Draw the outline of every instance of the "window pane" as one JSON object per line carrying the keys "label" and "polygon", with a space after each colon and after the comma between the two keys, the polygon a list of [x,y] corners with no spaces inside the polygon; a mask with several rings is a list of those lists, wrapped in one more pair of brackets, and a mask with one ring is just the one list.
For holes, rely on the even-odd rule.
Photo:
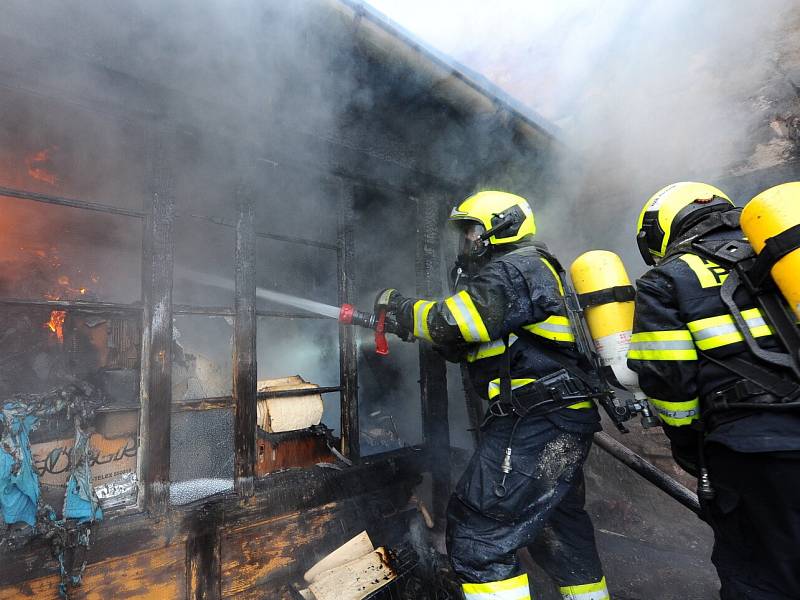
{"label": "window pane", "polygon": [[0,121],[0,186],[89,201],[117,207],[141,210],[149,179],[145,141],[145,129],[140,122],[124,119],[64,102],[3,87],[0,91],[0,106],[2,110]]}
{"label": "window pane", "polygon": [[174,317],[172,367],[173,402],[206,398],[218,398],[232,395],[232,368],[233,321],[232,317],[214,317],[194,315],[180,315]]}
{"label": "window pane", "polygon": [[233,431],[233,410],[229,408],[212,410],[179,412],[172,415],[171,428],[171,454],[170,458],[171,500],[172,504],[185,504],[213,494],[231,489],[233,485],[234,462]]}
{"label": "window pane", "polygon": [[[337,305],[337,252],[331,250],[274,240],[259,237],[257,243],[257,285],[261,288],[307,299],[333,306]],[[274,310],[301,313],[306,312],[293,306],[276,303],[261,297],[257,300],[258,310]]]}
{"label": "window pane", "polygon": [[[273,379],[299,374],[305,381],[325,387],[339,385],[338,323],[333,320],[276,318],[260,317],[258,321],[257,351],[258,369],[258,380]],[[340,395],[336,393],[323,394],[324,409],[322,422],[338,434],[340,427]]]}
{"label": "window pane", "polygon": [[256,217],[256,229],[261,232],[272,233],[298,237],[333,244],[337,242],[337,224],[336,209],[339,190],[334,186],[327,185],[313,172],[288,168],[280,168],[269,172],[268,185],[257,191],[258,199]]}
{"label": "window pane", "polygon": [[200,306],[218,306],[233,307],[234,297],[234,278],[235,229],[201,220],[189,218],[177,218],[175,226],[175,253],[173,303]]}

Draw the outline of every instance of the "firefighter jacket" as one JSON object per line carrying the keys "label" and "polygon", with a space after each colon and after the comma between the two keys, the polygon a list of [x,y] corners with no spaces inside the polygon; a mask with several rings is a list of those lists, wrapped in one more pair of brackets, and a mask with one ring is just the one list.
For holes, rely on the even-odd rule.
{"label": "firefighter jacket", "polygon": [[[466,362],[472,385],[478,394],[491,402],[500,397],[500,377],[507,352],[504,338],[508,338],[512,389],[519,389],[562,368],[558,362],[548,357],[547,352],[554,352],[571,364],[577,366],[578,360],[574,334],[566,312],[563,286],[554,268],[531,242],[513,245],[508,251],[496,252],[491,260],[455,294],[443,300],[403,299],[396,319],[416,337],[433,343],[449,361]],[[558,426],[575,431],[597,430],[599,418],[593,402],[584,401],[553,413],[552,419]]]}
{"label": "firefighter jacket", "polygon": [[[733,355],[748,359],[752,356],[720,296],[720,288],[728,274],[727,270],[692,253],[684,253],[669,257],[638,280],[633,331],[627,365],[638,374],[640,387],[650,397],[652,405],[665,425],[665,430],[673,443],[673,450],[683,446],[684,455],[696,453],[697,439],[688,426],[698,420],[712,393],[726,389],[743,378],[708,360],[704,353],[720,360]],[[800,449],[800,417],[794,413],[730,410],[720,416],[706,440],[723,443],[734,450],[745,452],[779,451]],[[778,349],[777,341],[751,296],[741,286],[734,298],[755,339],[766,349]],[[741,229],[729,229],[709,234],[708,239],[743,239]]]}

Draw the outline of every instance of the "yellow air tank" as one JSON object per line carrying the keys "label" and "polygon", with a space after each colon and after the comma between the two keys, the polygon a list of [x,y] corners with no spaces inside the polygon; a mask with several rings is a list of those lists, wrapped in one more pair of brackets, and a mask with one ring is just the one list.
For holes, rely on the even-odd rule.
{"label": "yellow air tank", "polygon": [[[580,255],[570,266],[570,273],[574,288],[580,296],[597,292],[609,292],[608,297],[596,296],[590,300],[584,312],[588,326],[602,364],[612,369],[619,383],[639,398],[645,398],[638,385],[638,376],[627,367],[627,353],[629,348],[633,323],[634,305],[631,283],[621,259],[613,251],[593,250]],[[629,298],[623,302],[614,298]]]}
{"label": "yellow air tank", "polygon": [[[773,187],[756,196],[744,207],[741,217],[741,228],[758,254],[765,248],[766,240],[800,224],[800,182],[790,182]],[[793,310],[796,317],[800,319],[800,248],[787,254],[777,261],[770,271],[773,279]]]}

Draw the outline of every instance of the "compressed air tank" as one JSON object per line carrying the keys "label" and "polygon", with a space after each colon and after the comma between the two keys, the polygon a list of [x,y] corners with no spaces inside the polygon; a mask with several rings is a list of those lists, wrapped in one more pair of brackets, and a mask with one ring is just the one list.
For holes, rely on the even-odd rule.
{"label": "compressed air tank", "polygon": [[630,280],[620,257],[613,252],[601,250],[593,250],[580,255],[570,266],[570,274],[575,290],[581,298],[588,327],[603,365],[611,368],[618,382],[640,399],[644,397],[638,385],[638,376],[627,367],[627,354],[630,344],[634,311],[633,290]]}
{"label": "compressed air tank", "polygon": [[[790,182],[773,187],[756,196],[744,207],[741,217],[741,228],[757,253],[761,253],[768,239],[800,225],[800,182]],[[800,249],[796,249],[779,259],[771,269],[772,278],[798,318],[800,318]]]}

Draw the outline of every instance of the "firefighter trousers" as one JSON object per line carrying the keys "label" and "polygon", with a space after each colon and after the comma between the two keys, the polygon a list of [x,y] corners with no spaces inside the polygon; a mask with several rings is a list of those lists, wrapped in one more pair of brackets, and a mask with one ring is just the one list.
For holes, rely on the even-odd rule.
{"label": "firefighter trousers", "polygon": [[800,451],[776,453],[741,453],[715,442],[707,445],[707,459],[711,480],[716,492],[716,497],[708,508],[709,522],[716,536],[712,557],[721,581],[721,600],[797,600],[800,596]]}
{"label": "firefighter trousers", "polygon": [[583,464],[591,446],[592,432],[578,433],[562,430],[543,417],[522,418],[513,436],[511,461],[512,470],[505,478],[505,495],[497,487],[504,478],[500,468],[516,417],[495,418],[484,428],[482,438],[450,501],[448,508],[447,544],[452,567],[463,581],[478,583],[506,580],[522,572],[515,553],[518,549],[528,547],[534,559],[560,587],[600,582],[603,577],[601,564],[597,553],[592,523],[584,508]]}

